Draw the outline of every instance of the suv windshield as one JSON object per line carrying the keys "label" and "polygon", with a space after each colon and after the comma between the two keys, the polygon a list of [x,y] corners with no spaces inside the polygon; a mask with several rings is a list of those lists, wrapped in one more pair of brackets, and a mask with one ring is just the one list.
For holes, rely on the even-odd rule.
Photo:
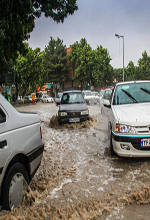
{"label": "suv windshield", "polygon": [[136,83],[135,81],[135,83],[119,85],[117,87],[114,95],[113,104],[116,105],[124,104],[135,103],[150,102],[150,82],[146,82]]}
{"label": "suv windshield", "polygon": [[79,93],[73,92],[71,93],[64,93],[61,100],[61,104],[66,104],[79,103],[83,103],[84,101],[84,99],[82,93],[77,92]]}

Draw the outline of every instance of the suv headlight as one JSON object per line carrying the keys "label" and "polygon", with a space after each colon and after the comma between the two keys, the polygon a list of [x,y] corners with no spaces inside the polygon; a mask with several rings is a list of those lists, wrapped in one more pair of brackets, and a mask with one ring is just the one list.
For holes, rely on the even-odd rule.
{"label": "suv headlight", "polygon": [[115,130],[116,132],[127,133],[136,133],[135,128],[136,127],[128,126],[129,125],[116,124],[116,129]]}
{"label": "suv headlight", "polygon": [[62,116],[67,116],[67,112],[59,112],[59,116],[64,117]]}
{"label": "suv headlight", "polygon": [[86,111],[81,111],[81,115],[88,115],[89,114],[89,110],[84,110]]}

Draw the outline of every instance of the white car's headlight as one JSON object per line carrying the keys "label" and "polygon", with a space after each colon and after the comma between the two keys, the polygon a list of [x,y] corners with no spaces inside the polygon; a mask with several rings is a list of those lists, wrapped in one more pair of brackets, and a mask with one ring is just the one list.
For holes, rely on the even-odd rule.
{"label": "white car's headlight", "polygon": [[89,110],[84,110],[86,111],[82,111],[81,114],[82,115],[88,115],[89,114]]}
{"label": "white car's headlight", "polygon": [[127,133],[136,133],[135,128],[136,127],[128,126],[129,125],[116,124],[116,129],[115,130],[116,132]]}
{"label": "white car's headlight", "polygon": [[67,116],[67,112],[59,112],[59,116],[64,117],[62,116]]}

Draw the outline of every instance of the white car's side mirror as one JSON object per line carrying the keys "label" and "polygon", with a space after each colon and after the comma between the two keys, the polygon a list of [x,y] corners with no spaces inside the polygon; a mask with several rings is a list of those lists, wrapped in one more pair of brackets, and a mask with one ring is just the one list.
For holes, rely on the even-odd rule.
{"label": "white car's side mirror", "polygon": [[104,100],[103,105],[106,107],[110,108],[110,101],[108,100]]}

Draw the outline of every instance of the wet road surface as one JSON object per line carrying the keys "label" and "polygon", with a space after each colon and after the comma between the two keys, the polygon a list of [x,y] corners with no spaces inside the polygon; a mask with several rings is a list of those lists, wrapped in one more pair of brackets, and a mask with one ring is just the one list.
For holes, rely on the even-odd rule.
{"label": "wet road surface", "polygon": [[107,135],[107,117],[100,115],[100,110],[99,105],[89,106],[91,119],[83,125],[77,124],[59,126],[57,122],[57,115],[58,107],[51,103],[38,103],[34,105],[16,107],[17,111],[37,112],[41,121],[43,137],[45,148],[41,165],[35,176],[31,182],[28,192],[28,196],[21,207],[17,208],[10,213],[2,211],[0,214],[0,219],[101,219],[132,219],[134,220],[149,219],[149,212],[150,190],[149,186],[150,168],[150,158],[145,158],[138,159],[110,157],[109,141]]}

